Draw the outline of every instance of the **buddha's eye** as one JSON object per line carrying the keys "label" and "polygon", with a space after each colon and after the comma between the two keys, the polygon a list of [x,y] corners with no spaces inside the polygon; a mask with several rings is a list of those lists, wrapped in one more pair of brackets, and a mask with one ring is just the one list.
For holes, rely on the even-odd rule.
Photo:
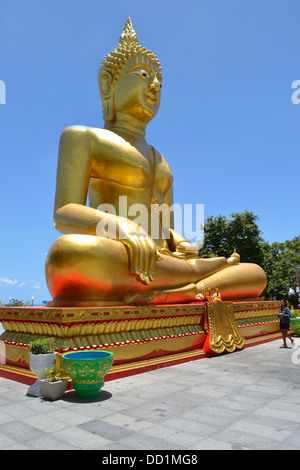
{"label": "buddha's eye", "polygon": [[148,79],[149,77],[150,79],[150,74],[144,69],[136,69],[131,72],[137,75],[141,76]]}

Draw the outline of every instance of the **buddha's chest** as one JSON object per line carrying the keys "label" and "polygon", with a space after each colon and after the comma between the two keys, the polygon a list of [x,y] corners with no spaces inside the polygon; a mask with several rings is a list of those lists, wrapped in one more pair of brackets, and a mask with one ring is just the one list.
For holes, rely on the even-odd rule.
{"label": "buddha's chest", "polygon": [[133,188],[143,188],[147,187],[154,175],[156,167],[155,155],[151,148],[147,149],[142,152],[132,146],[124,144],[123,146],[110,144],[109,149],[103,149],[106,151],[99,153],[95,153],[93,156],[93,168],[92,177],[121,184]]}
{"label": "buddha's chest", "polygon": [[97,152],[93,152],[93,168],[89,187],[90,205],[96,206],[104,202],[108,203],[114,201],[114,205],[117,198],[125,195],[133,201],[137,202],[141,201],[144,205],[148,201],[155,199],[160,202],[165,194],[171,186],[173,177],[169,166],[155,150],[150,146],[137,148],[125,142],[120,145],[120,141],[115,145],[110,141],[109,146],[101,145],[101,151]]}

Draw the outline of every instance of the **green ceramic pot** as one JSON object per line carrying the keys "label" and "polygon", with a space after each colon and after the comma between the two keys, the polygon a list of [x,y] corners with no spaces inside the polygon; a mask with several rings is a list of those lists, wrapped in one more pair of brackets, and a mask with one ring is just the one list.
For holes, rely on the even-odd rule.
{"label": "green ceramic pot", "polygon": [[62,354],[62,366],[65,372],[72,380],[72,386],[76,392],[76,396],[83,398],[88,398],[95,397],[99,395],[104,384],[104,376],[110,371],[113,361],[113,353],[105,351],[99,351],[78,351]]}
{"label": "green ceramic pot", "polygon": [[300,318],[292,318],[291,321],[291,326],[295,331],[296,336],[299,337],[300,337]]}

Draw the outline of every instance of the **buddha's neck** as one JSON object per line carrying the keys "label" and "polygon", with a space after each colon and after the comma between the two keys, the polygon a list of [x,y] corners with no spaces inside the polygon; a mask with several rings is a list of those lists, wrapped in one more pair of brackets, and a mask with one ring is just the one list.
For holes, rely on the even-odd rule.
{"label": "buddha's neck", "polygon": [[107,122],[105,124],[105,128],[114,131],[122,131],[136,136],[140,136],[145,137],[146,125],[145,123],[138,120],[130,116],[120,113],[116,113],[113,121]]}

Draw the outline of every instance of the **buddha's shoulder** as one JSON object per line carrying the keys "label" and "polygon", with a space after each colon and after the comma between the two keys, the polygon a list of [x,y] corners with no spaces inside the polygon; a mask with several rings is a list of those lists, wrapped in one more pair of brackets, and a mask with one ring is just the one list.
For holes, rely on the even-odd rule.
{"label": "buddha's shoulder", "polygon": [[99,144],[107,145],[112,144],[124,142],[124,139],[115,133],[110,130],[92,127],[80,125],[72,125],[74,126],[69,126],[62,131],[61,137],[66,138],[85,139],[87,143],[91,143],[93,141]]}
{"label": "buddha's shoulder", "polygon": [[169,174],[172,179],[173,177],[172,171],[170,166],[163,156],[162,155],[157,149],[153,147],[156,157],[156,165],[159,170]]}

